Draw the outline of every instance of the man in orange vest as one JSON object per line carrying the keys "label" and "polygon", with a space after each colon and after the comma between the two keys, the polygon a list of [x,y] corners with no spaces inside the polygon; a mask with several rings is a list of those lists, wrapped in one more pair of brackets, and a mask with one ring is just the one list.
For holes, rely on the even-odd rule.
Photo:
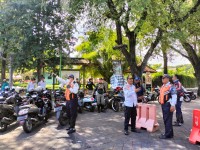
{"label": "man in orange vest", "polygon": [[74,82],[74,75],[70,74],[72,75],[69,75],[67,80],[63,80],[61,77],[60,79],[57,75],[56,77],[58,80],[59,81],[63,84],[65,84],[67,88],[66,87],[65,96],[66,100],[67,114],[69,118],[70,122],[68,123],[70,123],[70,127],[65,130],[68,130],[68,134],[74,133],[76,130],[75,131],[75,126],[77,115],[78,98],[77,95],[79,87],[78,82],[77,84],[75,80]]}
{"label": "man in orange vest", "polygon": [[162,107],[163,118],[165,127],[165,134],[161,134],[160,139],[166,139],[173,138],[174,135],[173,130],[172,122],[173,118],[173,112],[175,111],[175,107],[177,100],[177,95],[176,88],[169,82],[170,76],[168,74],[164,74],[162,78],[162,81],[163,85],[160,90],[160,94],[159,101]]}

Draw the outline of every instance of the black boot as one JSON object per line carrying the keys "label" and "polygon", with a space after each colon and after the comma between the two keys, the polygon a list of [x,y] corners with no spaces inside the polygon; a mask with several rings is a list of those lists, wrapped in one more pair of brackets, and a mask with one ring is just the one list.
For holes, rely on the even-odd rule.
{"label": "black boot", "polygon": [[105,112],[104,107],[104,105],[101,105],[101,112]]}
{"label": "black boot", "polygon": [[180,123],[184,124],[184,122],[182,114],[180,116]]}
{"label": "black boot", "polygon": [[98,110],[98,113],[100,113],[100,105],[97,106]]}

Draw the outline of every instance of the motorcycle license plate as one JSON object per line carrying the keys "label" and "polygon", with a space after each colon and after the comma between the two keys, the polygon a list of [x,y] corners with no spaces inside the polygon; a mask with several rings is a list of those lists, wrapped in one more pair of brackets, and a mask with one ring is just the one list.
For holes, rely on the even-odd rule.
{"label": "motorcycle license plate", "polygon": [[96,106],[98,104],[96,103],[92,103],[92,106]]}
{"label": "motorcycle license plate", "polygon": [[62,110],[62,106],[54,108],[54,112],[61,111]]}
{"label": "motorcycle license plate", "polygon": [[19,116],[17,117],[17,121],[22,121],[26,119],[27,119],[27,115],[23,115],[25,116]]}

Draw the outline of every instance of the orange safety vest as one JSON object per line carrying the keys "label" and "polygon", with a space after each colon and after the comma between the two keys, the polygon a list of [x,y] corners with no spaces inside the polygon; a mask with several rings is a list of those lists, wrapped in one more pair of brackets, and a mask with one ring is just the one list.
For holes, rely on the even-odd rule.
{"label": "orange safety vest", "polygon": [[168,86],[162,86],[160,90],[160,94],[159,99],[160,104],[163,104],[170,99],[170,95],[169,97],[171,85],[170,83]]}
{"label": "orange safety vest", "polygon": [[[70,95],[71,93],[69,89],[67,88],[66,87],[65,93],[65,97],[68,102],[70,99]],[[73,88],[74,84],[71,84],[71,88]],[[72,93],[72,99],[73,97],[74,93],[73,95]]]}

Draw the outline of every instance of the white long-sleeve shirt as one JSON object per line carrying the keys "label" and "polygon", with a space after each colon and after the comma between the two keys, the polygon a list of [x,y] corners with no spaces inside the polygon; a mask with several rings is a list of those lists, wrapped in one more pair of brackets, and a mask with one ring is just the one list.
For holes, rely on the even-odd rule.
{"label": "white long-sleeve shirt", "polygon": [[46,90],[46,82],[44,81],[40,81],[39,83],[38,81],[38,86],[41,86],[43,90]]}
{"label": "white long-sleeve shirt", "polygon": [[125,99],[124,105],[128,107],[132,107],[137,105],[137,96],[135,90],[135,86],[134,85],[126,84],[125,84],[123,88]]}
{"label": "white long-sleeve shirt", "polygon": [[[77,94],[79,89],[79,85],[74,81],[72,81],[72,83],[73,87],[69,88],[70,92],[76,94]],[[63,85],[68,85],[69,83],[69,79],[65,80],[57,76],[56,75],[56,79]]]}
{"label": "white long-sleeve shirt", "polygon": [[29,82],[27,88],[27,90],[28,92],[34,90],[36,88],[36,84],[32,82]]}

